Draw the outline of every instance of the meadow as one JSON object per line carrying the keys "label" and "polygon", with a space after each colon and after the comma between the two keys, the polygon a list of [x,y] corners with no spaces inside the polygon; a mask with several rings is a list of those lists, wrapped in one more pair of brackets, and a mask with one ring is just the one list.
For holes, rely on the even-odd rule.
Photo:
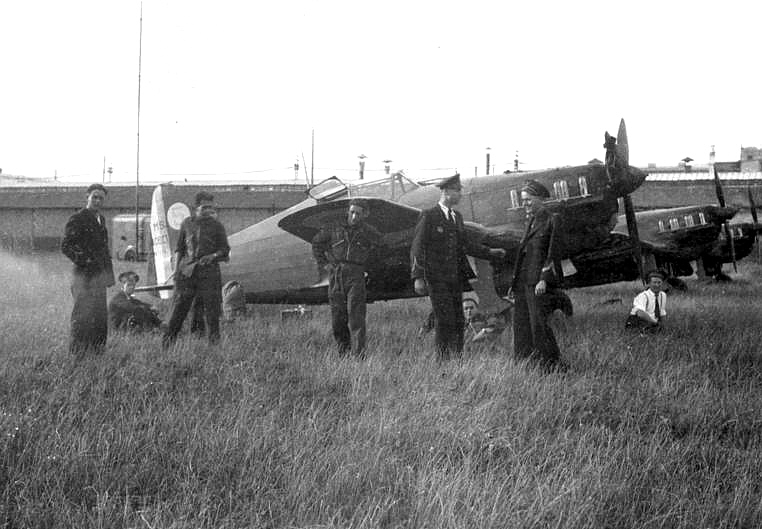
{"label": "meadow", "polygon": [[68,264],[61,256],[0,256],[0,304],[0,527],[5,528],[376,528],[754,528],[762,526],[762,362],[759,324],[762,307],[762,268],[748,258],[731,284],[703,284],[689,279],[689,292],[669,294],[667,330],[657,337],[626,334],[622,325],[639,283],[627,283],[569,291],[576,311],[571,319],[554,321],[569,372],[545,374],[512,359],[510,330],[494,348],[469,350],[463,360],[439,365],[432,355],[432,336],[418,336],[418,328],[429,308],[425,300],[385,302],[369,306],[369,354],[364,360],[336,356],[330,334],[328,307],[315,307],[313,319],[281,322],[278,307],[254,307],[249,318],[224,325],[222,343],[216,348],[183,335],[176,348],[162,354],[159,335],[111,335],[104,355],[76,361],[67,352],[70,297]]}

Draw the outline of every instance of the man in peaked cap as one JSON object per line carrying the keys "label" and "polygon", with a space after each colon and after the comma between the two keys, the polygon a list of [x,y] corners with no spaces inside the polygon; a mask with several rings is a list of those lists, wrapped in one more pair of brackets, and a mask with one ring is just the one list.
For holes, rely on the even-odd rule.
{"label": "man in peaked cap", "polygon": [[559,218],[548,211],[543,201],[551,196],[548,190],[542,183],[529,179],[521,189],[521,198],[526,214],[526,230],[522,238],[516,255],[511,293],[515,299],[513,321],[514,343],[514,353],[519,359],[528,358],[544,369],[551,370],[562,366],[560,352],[552,330],[548,323],[549,310],[545,306],[554,299],[559,283],[555,263],[560,254],[559,227]]}
{"label": "man in peaked cap", "polygon": [[468,280],[476,277],[466,258],[467,253],[479,258],[504,257],[505,251],[499,248],[492,248],[472,242],[466,237],[462,215],[451,208],[460,202],[462,187],[459,173],[457,173],[437,184],[441,190],[439,202],[433,207],[422,211],[416,226],[411,248],[411,275],[416,293],[420,295],[429,294],[434,315],[435,345],[439,361],[447,360],[453,355],[458,356],[462,355],[464,340],[464,316],[462,306],[462,292],[469,287]]}
{"label": "man in peaked cap", "polygon": [[372,226],[366,222],[370,212],[369,205],[365,199],[350,199],[346,220],[338,224],[323,226],[312,242],[313,254],[320,271],[328,272],[329,284],[328,292],[331,309],[333,334],[337,343],[339,354],[343,355],[350,351],[356,356],[363,356],[365,347],[366,335],[366,293],[365,276],[367,263],[371,260],[381,244],[381,234]]}
{"label": "man in peaked cap", "polygon": [[76,356],[88,353],[101,353],[106,344],[108,329],[106,288],[115,284],[105,217],[99,212],[106,200],[107,190],[102,184],[96,183],[88,187],[86,193],[86,206],[68,219],[60,251],[74,263],[71,291],[74,301],[71,318],[69,351]]}

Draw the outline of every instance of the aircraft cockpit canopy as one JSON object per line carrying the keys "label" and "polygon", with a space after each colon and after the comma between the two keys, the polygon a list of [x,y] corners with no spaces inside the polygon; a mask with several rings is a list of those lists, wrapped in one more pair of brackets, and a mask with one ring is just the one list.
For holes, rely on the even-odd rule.
{"label": "aircraft cockpit canopy", "polygon": [[371,181],[367,181],[353,182],[349,187],[349,196],[357,196],[379,198],[394,201],[398,200],[401,196],[411,191],[420,187],[420,185],[407,178],[401,171],[384,178]]}
{"label": "aircraft cockpit canopy", "polygon": [[352,197],[357,196],[379,198],[394,201],[409,192],[420,187],[420,185],[406,177],[401,171],[380,179],[359,181],[347,184],[335,176],[327,179],[313,186],[308,192],[309,196],[319,202],[331,200],[348,196]]}

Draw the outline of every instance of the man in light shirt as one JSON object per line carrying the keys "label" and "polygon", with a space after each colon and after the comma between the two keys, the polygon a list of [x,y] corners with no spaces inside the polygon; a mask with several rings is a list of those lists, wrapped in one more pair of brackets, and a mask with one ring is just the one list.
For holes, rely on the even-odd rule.
{"label": "man in light shirt", "polygon": [[665,274],[660,271],[656,270],[647,273],[648,288],[637,295],[634,299],[631,311],[627,319],[625,327],[629,329],[634,329],[642,331],[654,332],[660,330],[666,314],[666,293],[662,291],[663,284],[665,279]]}

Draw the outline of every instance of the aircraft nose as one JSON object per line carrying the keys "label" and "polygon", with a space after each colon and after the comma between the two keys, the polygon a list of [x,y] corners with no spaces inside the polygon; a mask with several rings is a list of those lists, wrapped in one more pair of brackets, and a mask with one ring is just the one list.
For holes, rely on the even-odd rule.
{"label": "aircraft nose", "polygon": [[718,207],[716,213],[719,218],[722,222],[727,221],[734,217],[738,211],[737,208],[726,206],[728,207]]}
{"label": "aircraft nose", "polygon": [[646,172],[636,167],[628,166],[626,170],[622,171],[617,183],[620,196],[629,194],[636,190],[639,186],[643,184],[647,176]]}

